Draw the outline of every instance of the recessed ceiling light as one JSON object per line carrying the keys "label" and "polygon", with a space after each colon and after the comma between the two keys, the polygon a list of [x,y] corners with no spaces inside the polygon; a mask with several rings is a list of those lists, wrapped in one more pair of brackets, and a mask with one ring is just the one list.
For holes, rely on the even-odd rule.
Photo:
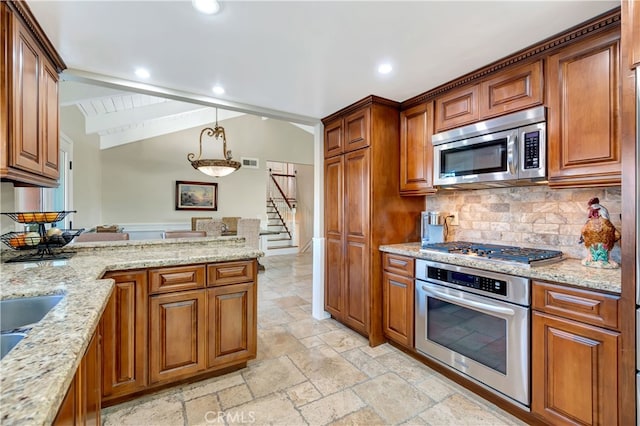
{"label": "recessed ceiling light", "polygon": [[209,14],[209,15],[217,13],[220,9],[220,6],[217,0],[192,0],[192,4],[195,9],[204,14]]}
{"label": "recessed ceiling light", "polygon": [[378,66],[378,72],[381,74],[389,74],[392,70],[393,68],[391,64],[387,63],[383,63]]}
{"label": "recessed ceiling light", "polygon": [[149,71],[143,68],[137,68],[135,71],[136,76],[140,77],[141,78],[146,79],[150,77],[150,75]]}
{"label": "recessed ceiling light", "polygon": [[212,89],[215,94],[220,95],[224,94],[225,93],[225,89],[222,87],[217,85],[212,88]]}

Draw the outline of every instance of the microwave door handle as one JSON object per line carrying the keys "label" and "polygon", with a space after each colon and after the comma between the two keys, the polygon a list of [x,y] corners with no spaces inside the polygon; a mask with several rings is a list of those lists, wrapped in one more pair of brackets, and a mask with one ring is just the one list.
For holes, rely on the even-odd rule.
{"label": "microwave door handle", "polygon": [[514,148],[517,146],[517,134],[513,135],[509,135],[507,141],[507,164],[508,170],[511,175],[517,175],[516,165],[517,160]]}
{"label": "microwave door handle", "polygon": [[422,290],[426,292],[427,294],[455,304],[464,307],[479,311],[489,315],[494,315],[496,314],[504,316],[514,316],[515,314],[514,310],[507,307],[503,307],[469,300],[450,295],[435,289],[422,286]]}

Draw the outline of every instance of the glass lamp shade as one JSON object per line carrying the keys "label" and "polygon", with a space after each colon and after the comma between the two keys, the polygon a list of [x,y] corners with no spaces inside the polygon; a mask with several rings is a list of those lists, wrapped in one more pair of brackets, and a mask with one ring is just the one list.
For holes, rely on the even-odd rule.
{"label": "glass lamp shade", "polygon": [[220,177],[228,175],[237,170],[241,167],[240,162],[231,160],[207,159],[204,159],[191,161],[193,167],[203,173],[215,177]]}

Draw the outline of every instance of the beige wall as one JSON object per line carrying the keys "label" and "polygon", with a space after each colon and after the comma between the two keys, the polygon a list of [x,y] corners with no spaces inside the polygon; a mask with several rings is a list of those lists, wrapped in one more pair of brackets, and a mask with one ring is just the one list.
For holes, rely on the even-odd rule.
{"label": "beige wall", "polygon": [[[448,212],[458,211],[460,226],[449,227],[449,234],[446,240],[481,242],[560,250],[568,257],[581,259],[587,255],[583,244],[578,244],[583,226],[587,218],[587,201],[593,197],[598,197],[602,205],[608,209],[612,223],[621,231],[621,187],[580,189],[550,189],[545,186],[531,186],[506,188],[460,191],[441,191],[438,195],[426,197],[426,210]],[[611,255],[615,260],[620,261],[620,250],[617,243]]]}
{"label": "beige wall", "polygon": [[[0,207],[2,212],[16,212],[15,205],[14,187],[12,183],[6,182],[2,182],[0,185]],[[12,219],[5,215],[0,215],[0,234],[15,231],[15,223]]]}
{"label": "beige wall", "polygon": [[99,138],[95,135],[86,135],[84,131],[84,117],[76,106],[61,108],[60,119],[60,130],[71,139],[73,146],[73,167],[71,172],[73,176],[73,210],[77,211],[72,218],[74,228],[89,228],[102,223],[101,193],[102,189],[101,160],[101,155],[99,147]]}
{"label": "beige wall", "polygon": [[[74,140],[74,163],[76,222],[78,226],[89,227],[99,224],[174,223],[190,223],[191,216],[236,216],[265,218],[265,199],[267,175],[265,168],[266,159],[307,164],[313,164],[313,136],[286,122],[247,115],[220,122],[226,131],[228,146],[232,151],[235,161],[243,157],[251,157],[260,159],[260,169],[242,168],[231,175],[221,178],[212,178],[193,169],[187,159],[187,153],[193,152],[197,154],[200,127],[99,151],[95,141],[89,141],[89,145],[80,147],[72,133],[63,127],[63,131]],[[218,183],[218,211],[175,211],[175,180]],[[205,136],[203,140],[203,158],[220,158],[222,151],[222,143]],[[76,117],[65,122],[77,127],[79,123]],[[83,204],[81,200],[91,200]]]}

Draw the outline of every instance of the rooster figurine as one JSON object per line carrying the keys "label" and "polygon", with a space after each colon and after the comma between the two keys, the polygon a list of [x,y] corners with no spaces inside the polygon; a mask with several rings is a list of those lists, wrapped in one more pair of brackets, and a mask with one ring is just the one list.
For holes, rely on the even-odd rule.
{"label": "rooster figurine", "polygon": [[588,205],[588,218],[582,229],[580,242],[584,244],[587,249],[587,257],[582,260],[582,264],[586,266],[601,268],[617,268],[619,265],[614,261],[609,259],[609,255],[615,243],[619,238],[619,233],[610,221],[607,209],[599,204],[599,200],[597,197],[589,200]]}

